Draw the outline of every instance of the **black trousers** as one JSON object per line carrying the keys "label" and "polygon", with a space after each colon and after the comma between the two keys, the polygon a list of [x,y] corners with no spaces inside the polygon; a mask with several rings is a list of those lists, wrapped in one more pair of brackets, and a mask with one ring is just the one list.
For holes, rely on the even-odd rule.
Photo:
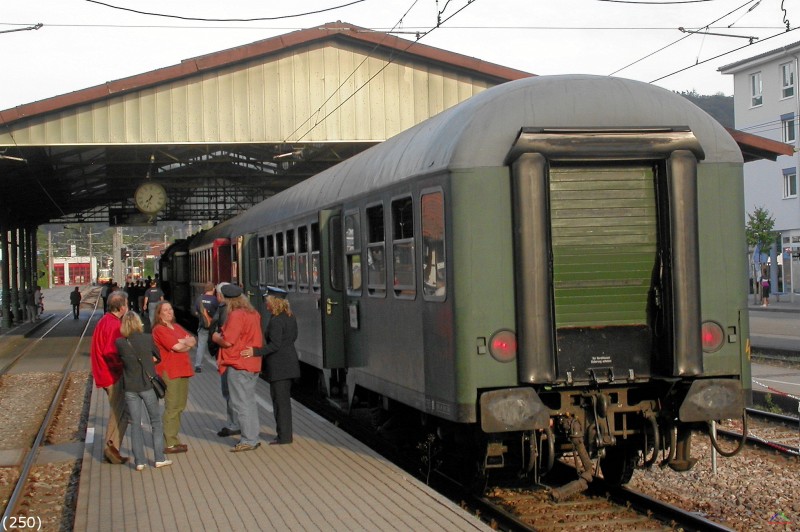
{"label": "black trousers", "polygon": [[73,311],[73,315],[74,319],[78,319],[79,317],[79,305],[72,305]]}
{"label": "black trousers", "polygon": [[286,379],[275,381],[270,383],[270,391],[276,423],[277,441],[281,443],[291,443],[293,440],[291,400],[290,394],[292,379]]}

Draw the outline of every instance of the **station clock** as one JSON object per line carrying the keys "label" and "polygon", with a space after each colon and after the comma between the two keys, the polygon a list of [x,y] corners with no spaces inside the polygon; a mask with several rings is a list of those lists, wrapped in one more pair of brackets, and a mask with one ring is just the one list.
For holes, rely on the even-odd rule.
{"label": "station clock", "polygon": [[142,212],[148,214],[154,214],[162,210],[167,205],[167,193],[164,187],[158,183],[147,181],[138,187],[134,194],[134,200],[136,208]]}

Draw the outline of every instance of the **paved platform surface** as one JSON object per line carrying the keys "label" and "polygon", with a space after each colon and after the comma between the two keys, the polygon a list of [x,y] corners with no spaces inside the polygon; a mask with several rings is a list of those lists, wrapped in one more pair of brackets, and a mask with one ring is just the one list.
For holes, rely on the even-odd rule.
{"label": "paved platform surface", "polygon": [[[259,381],[258,390],[262,445],[258,450],[240,453],[228,452],[239,437],[220,438],[215,434],[224,423],[224,403],[219,388],[219,377],[210,360],[204,362],[203,372],[191,378],[189,402],[182,419],[181,441],[189,446],[189,453],[166,455],[175,462],[169,467],[136,471],[132,464],[114,465],[103,462],[102,441],[108,406],[104,393],[93,393],[74,530],[109,531],[188,530],[443,530],[491,530],[485,524],[295,401],[293,408],[295,437],[292,445],[270,446],[265,443],[276,436],[267,382]],[[132,456],[127,436],[121,453]],[[148,449],[148,460],[152,466],[152,451]],[[146,430],[146,443],[149,439],[149,426]]]}

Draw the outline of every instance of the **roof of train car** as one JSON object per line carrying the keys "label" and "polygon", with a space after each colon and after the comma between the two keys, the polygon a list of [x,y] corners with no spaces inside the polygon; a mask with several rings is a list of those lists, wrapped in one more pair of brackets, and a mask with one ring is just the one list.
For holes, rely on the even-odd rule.
{"label": "roof of train car", "polygon": [[728,132],[709,115],[680,95],[643,82],[604,76],[575,75],[529,77],[509,82],[489,89],[309,179],[266,200],[231,220],[231,237],[247,233],[272,222],[337,204],[344,198],[351,198],[414,176],[461,168],[490,167],[501,166],[522,127],[559,127],[564,128],[689,126],[703,148],[706,162],[742,163],[741,150]]}

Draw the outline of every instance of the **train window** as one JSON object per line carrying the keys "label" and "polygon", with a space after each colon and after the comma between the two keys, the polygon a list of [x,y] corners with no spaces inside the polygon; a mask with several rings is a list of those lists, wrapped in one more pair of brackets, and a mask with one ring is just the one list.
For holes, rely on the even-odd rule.
{"label": "train window", "polygon": [[392,200],[391,208],[393,247],[393,287],[395,296],[402,298],[414,298],[416,293],[415,285],[414,238],[413,204],[411,196]]}
{"label": "train window", "polygon": [[347,293],[350,295],[360,295],[362,283],[361,270],[361,245],[359,213],[357,211],[354,213],[346,214],[344,231],[346,262],[347,266],[346,272],[347,276]]}
{"label": "train window", "polygon": [[297,252],[298,280],[298,287],[301,292],[308,292],[309,283],[308,266],[308,252],[309,248],[308,243],[308,226],[303,225],[297,228],[298,246]]}
{"label": "train window", "polygon": [[276,278],[276,284],[279,286],[285,286],[285,262],[283,233],[279,233],[275,235],[276,249],[276,258],[275,262]]}
{"label": "train window", "polygon": [[275,254],[274,235],[268,235],[266,240],[265,282],[268,284],[275,284]]}
{"label": "train window", "polygon": [[297,282],[296,253],[295,229],[286,230],[286,249],[287,289],[290,290],[294,290]]}
{"label": "train window", "polygon": [[341,277],[341,268],[342,264],[340,252],[342,243],[341,238],[341,217],[337,215],[330,218],[329,227],[329,234],[330,280],[331,288],[338,291],[342,289],[340,281]]}
{"label": "train window", "polygon": [[258,267],[259,271],[258,280],[259,284],[264,284],[266,277],[266,246],[265,237],[262,236],[257,238],[258,244]]}
{"label": "train window", "polygon": [[368,291],[369,295],[379,297],[385,297],[386,289],[385,233],[384,220],[384,211],[383,204],[368,207],[366,211],[367,219],[367,234],[368,238],[367,249],[368,271]]}
{"label": "train window", "polygon": [[446,293],[446,276],[444,220],[444,206],[443,195],[441,191],[429,193],[422,193],[421,200],[422,266],[422,279],[423,297],[427,300],[444,300]]}
{"label": "train window", "polygon": [[311,268],[310,277],[312,291],[316,293],[320,292],[320,280],[319,276],[320,266],[320,243],[319,224],[314,222],[311,226],[310,239],[311,237]]}

